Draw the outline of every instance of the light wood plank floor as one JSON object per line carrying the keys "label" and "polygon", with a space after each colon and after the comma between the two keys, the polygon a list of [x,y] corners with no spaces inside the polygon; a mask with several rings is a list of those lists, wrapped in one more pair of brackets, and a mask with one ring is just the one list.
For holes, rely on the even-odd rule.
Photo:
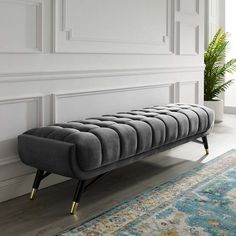
{"label": "light wood plank floor", "polygon": [[0,236],[24,235],[28,236],[43,235],[51,235],[76,225],[105,211],[126,200],[144,191],[167,181],[172,177],[187,171],[200,162],[206,162],[222,154],[231,149],[236,149],[236,115],[226,115],[224,122],[217,124],[209,138],[210,151],[210,155],[206,156],[202,145],[195,143],[189,143],[157,155],[115,171],[99,180],[96,184],[91,186],[83,195],[77,216],[72,216],[67,213],[70,207],[75,185],[75,181],[68,181],[39,191],[37,197],[34,201],[30,201],[28,195],[23,196],[0,204]]}

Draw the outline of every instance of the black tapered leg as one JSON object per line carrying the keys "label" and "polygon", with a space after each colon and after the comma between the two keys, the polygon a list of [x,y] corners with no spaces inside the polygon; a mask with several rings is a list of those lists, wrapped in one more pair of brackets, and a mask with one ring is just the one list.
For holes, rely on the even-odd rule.
{"label": "black tapered leg", "polygon": [[75,214],[77,210],[81,196],[84,190],[85,185],[85,181],[84,180],[80,180],[78,184],[77,185],[73,200],[72,206],[70,212],[71,214]]}
{"label": "black tapered leg", "polygon": [[210,154],[209,153],[209,149],[208,144],[207,136],[203,136],[205,137],[202,137],[203,144],[206,151],[206,155]]}
{"label": "black tapered leg", "polygon": [[44,171],[40,170],[37,170],[37,171],[34,181],[31,194],[30,197],[30,198],[32,201],[35,197],[37,191],[39,187],[40,183],[43,178]]}

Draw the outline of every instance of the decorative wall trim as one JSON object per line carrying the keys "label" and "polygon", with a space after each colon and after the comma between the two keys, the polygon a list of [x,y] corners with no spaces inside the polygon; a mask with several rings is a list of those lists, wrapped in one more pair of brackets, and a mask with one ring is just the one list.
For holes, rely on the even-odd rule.
{"label": "decorative wall trim", "polygon": [[[41,127],[44,125],[44,121],[43,96],[41,95],[35,95],[31,96],[24,97],[10,98],[0,98],[0,106],[3,105],[7,104],[26,103],[34,101],[36,102],[37,110],[37,116],[36,114],[37,119],[36,124],[37,122],[37,127]],[[15,163],[20,161],[18,155],[13,155],[15,156],[0,157],[0,167],[6,165]]]}
{"label": "decorative wall trim", "polygon": [[4,158],[0,158],[0,167],[5,165],[12,164],[18,162],[19,162],[19,157],[17,154],[16,156],[12,156]]}
{"label": "decorative wall trim", "polygon": [[104,94],[113,93],[117,93],[129,91],[134,91],[151,89],[156,88],[165,88],[163,87],[169,88],[169,102],[172,103],[175,101],[175,94],[174,83],[168,83],[164,84],[158,84],[141,86],[135,87],[115,88],[103,90],[98,90],[80,91],[61,93],[56,93],[52,94],[53,112],[53,123],[57,123],[58,121],[58,103],[61,98],[77,97],[89,95]]}
{"label": "decorative wall trim", "polygon": [[176,85],[175,98],[175,102],[180,102],[180,95],[181,95],[180,93],[181,85],[189,84],[193,84],[195,86],[194,97],[195,102],[197,105],[200,101],[199,94],[199,81],[184,81],[182,82],[177,82]]}
{"label": "decorative wall trim", "polygon": [[12,49],[7,49],[7,50],[0,47],[0,53],[24,53],[40,53],[42,52],[43,44],[43,4],[42,0],[33,1],[31,0],[1,0],[0,3],[3,2],[15,4],[19,4],[30,5],[36,6],[36,26],[35,24],[36,30],[36,48],[32,48]]}
{"label": "decorative wall trim", "polygon": [[76,79],[96,78],[109,77],[131,76],[138,75],[158,74],[175,73],[201,72],[204,71],[205,65],[200,65],[198,66],[172,67],[142,68],[117,69],[97,70],[89,70],[67,71],[59,71],[37,72],[33,72],[21,73],[23,72],[15,73],[0,73],[0,83],[19,82],[36,81],[53,80]]}
{"label": "decorative wall trim", "polygon": [[[53,13],[54,17],[53,28],[54,35],[53,36],[53,47],[55,53],[88,53],[123,54],[172,54],[174,50],[174,39],[173,35],[174,21],[174,0],[166,0],[166,21],[167,19],[166,31],[162,38],[162,42],[151,42],[136,40],[126,40],[119,38],[115,39],[109,38],[93,38],[85,37],[78,35],[74,34],[74,29],[68,26],[67,21],[68,16],[67,9],[68,0],[53,0]],[[140,47],[145,46],[157,46],[160,51],[155,50],[140,49],[136,51],[128,48],[133,46],[131,45],[136,45]],[[112,44],[112,50],[110,47],[106,48],[106,44]],[[73,46],[69,45],[70,41],[73,41]],[[90,43],[90,48],[86,43]],[[119,45],[118,49],[116,49],[116,45]],[[125,50],[124,45],[128,46]],[[80,47],[81,44],[84,47]]]}

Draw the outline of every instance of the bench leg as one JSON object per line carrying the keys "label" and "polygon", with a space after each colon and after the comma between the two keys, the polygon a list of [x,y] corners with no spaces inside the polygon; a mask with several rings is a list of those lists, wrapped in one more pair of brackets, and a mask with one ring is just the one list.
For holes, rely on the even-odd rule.
{"label": "bench leg", "polygon": [[43,176],[44,171],[41,170],[37,170],[37,171],[34,181],[31,194],[30,197],[30,198],[32,201],[35,197],[36,193],[38,189]]}
{"label": "bench leg", "polygon": [[85,182],[84,180],[80,180],[78,184],[77,185],[73,200],[72,206],[70,212],[70,214],[75,214],[77,210],[81,196],[83,192],[85,186]]}
{"label": "bench leg", "polygon": [[47,176],[51,174],[51,173],[43,171],[44,170],[40,170],[38,169],[36,173],[36,174],[33,185],[32,190],[30,197],[30,198],[32,201],[35,197],[37,191],[42,180],[47,177]]}
{"label": "bench leg", "polygon": [[203,136],[205,137],[202,137],[203,144],[206,151],[206,155],[210,154],[209,153],[208,144],[207,136]]}

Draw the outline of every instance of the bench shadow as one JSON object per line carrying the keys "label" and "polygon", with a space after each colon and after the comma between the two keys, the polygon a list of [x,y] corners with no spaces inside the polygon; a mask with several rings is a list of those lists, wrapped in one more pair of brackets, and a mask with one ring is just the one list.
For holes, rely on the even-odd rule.
{"label": "bench shadow", "polygon": [[168,175],[168,170],[176,169],[176,176],[179,168],[183,170],[179,172],[185,172],[199,165],[208,155],[203,155],[197,161],[192,161],[175,158],[168,156],[163,156],[161,160],[156,160],[156,157],[152,157],[147,160],[143,160],[129,165],[113,171],[104,176],[93,184],[87,189],[85,193],[89,199],[90,193],[93,197],[96,192],[97,198],[100,194],[102,198],[106,196],[103,195],[108,192],[111,194],[116,194],[117,192],[126,190],[142,184],[145,189],[145,183],[148,187],[149,185],[148,183],[150,179],[151,185],[155,185],[155,181],[153,184],[153,179],[158,178],[162,173],[167,172],[166,175]]}

